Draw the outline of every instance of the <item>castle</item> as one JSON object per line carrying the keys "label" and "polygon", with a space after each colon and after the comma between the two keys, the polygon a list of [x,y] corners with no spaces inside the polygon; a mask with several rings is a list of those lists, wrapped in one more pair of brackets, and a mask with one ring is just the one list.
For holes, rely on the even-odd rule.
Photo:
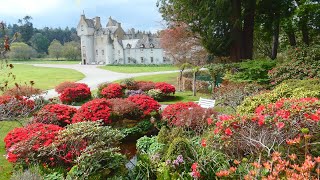
{"label": "castle", "polygon": [[77,33],[81,40],[81,50],[82,64],[153,64],[172,64],[171,60],[165,56],[164,50],[160,47],[160,39],[154,34],[148,33],[136,32],[133,28],[127,32],[122,29],[121,24],[110,17],[105,28],[103,28],[100,21],[100,17],[96,17],[93,19],[88,19],[82,14],[80,21],[77,27]]}

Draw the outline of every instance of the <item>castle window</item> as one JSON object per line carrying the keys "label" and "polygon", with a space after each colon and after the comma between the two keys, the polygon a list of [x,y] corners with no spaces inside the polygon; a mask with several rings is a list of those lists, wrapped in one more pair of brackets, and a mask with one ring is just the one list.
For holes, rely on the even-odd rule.
{"label": "castle window", "polygon": [[118,50],[118,54],[120,54],[120,50]]}
{"label": "castle window", "polygon": [[140,48],[145,48],[145,46],[146,45],[142,44],[141,43]]}
{"label": "castle window", "polygon": [[155,47],[153,43],[150,43],[150,48],[154,48]]}
{"label": "castle window", "polygon": [[145,58],[141,57],[141,63],[144,63],[144,59]]}
{"label": "castle window", "polygon": [[98,50],[96,50],[96,55],[98,55]]}
{"label": "castle window", "polygon": [[84,28],[82,24],[81,27],[81,31],[84,31]]}
{"label": "castle window", "polygon": [[130,49],[131,48],[131,44],[128,43],[126,46],[126,48]]}
{"label": "castle window", "polygon": [[151,63],[155,62],[154,61],[153,57],[150,58]]}
{"label": "castle window", "polygon": [[102,55],[104,55],[104,50],[102,50]]}

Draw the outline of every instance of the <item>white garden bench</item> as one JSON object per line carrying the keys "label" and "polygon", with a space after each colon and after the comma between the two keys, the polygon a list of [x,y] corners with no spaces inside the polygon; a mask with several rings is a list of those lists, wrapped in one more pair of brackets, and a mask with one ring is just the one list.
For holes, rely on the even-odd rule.
{"label": "white garden bench", "polygon": [[203,108],[213,108],[215,105],[215,100],[202,98],[200,97],[198,104],[199,105]]}

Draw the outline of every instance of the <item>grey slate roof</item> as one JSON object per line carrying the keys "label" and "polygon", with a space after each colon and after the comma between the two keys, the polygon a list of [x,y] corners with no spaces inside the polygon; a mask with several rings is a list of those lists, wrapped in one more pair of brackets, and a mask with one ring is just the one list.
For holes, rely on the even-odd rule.
{"label": "grey slate roof", "polygon": [[93,29],[94,25],[94,21],[91,19],[85,19],[86,23],[87,23],[88,27],[92,27]]}

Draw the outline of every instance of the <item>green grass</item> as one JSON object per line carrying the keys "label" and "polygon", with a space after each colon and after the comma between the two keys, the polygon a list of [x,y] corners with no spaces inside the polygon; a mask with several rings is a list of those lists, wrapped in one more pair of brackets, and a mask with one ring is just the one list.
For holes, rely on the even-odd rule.
{"label": "green grass", "polygon": [[[14,81],[14,82],[19,83],[27,83],[31,81],[34,81],[35,83],[34,87],[39,88],[43,90],[51,89],[53,88],[60,83],[66,81],[76,81],[81,79],[85,77],[84,76],[83,74],[75,70],[68,69],[56,68],[37,67],[30,65],[15,64],[13,70],[9,70],[17,77]],[[0,77],[0,83],[4,78],[5,77]],[[10,85],[12,86],[13,82]]]}
{"label": "green grass", "polygon": [[120,65],[112,66],[114,65],[110,65],[106,66],[102,66],[99,68],[116,72],[125,73],[133,73],[150,72],[167,71],[178,70],[178,68],[172,65],[156,65],[152,66],[140,65]]}
{"label": "green grass", "polygon": [[78,64],[81,62],[79,61],[63,60],[55,60],[39,59],[33,59],[29,60],[12,60],[8,61],[11,63],[15,63],[32,64]]}
{"label": "green grass", "polygon": [[12,164],[10,163],[6,160],[5,155],[6,154],[4,141],[3,141],[8,132],[12,130],[12,129],[16,127],[20,127],[21,125],[19,122],[15,121],[0,121],[0,179],[2,180],[6,180],[10,179],[12,168],[13,170]]}
{"label": "green grass", "polygon": [[185,102],[198,101],[200,97],[205,98],[211,98],[211,96],[210,94],[202,93],[197,92],[195,97],[192,92],[193,91],[185,91],[183,92],[176,92],[174,96],[166,101],[158,102],[161,104],[173,104],[179,102]]}
{"label": "green grass", "polygon": [[166,74],[161,74],[155,75],[143,76],[135,77],[134,80],[141,81],[146,81],[161,82],[165,82],[169,83],[173,85],[176,85],[177,83],[177,78],[179,73],[170,73]]}

